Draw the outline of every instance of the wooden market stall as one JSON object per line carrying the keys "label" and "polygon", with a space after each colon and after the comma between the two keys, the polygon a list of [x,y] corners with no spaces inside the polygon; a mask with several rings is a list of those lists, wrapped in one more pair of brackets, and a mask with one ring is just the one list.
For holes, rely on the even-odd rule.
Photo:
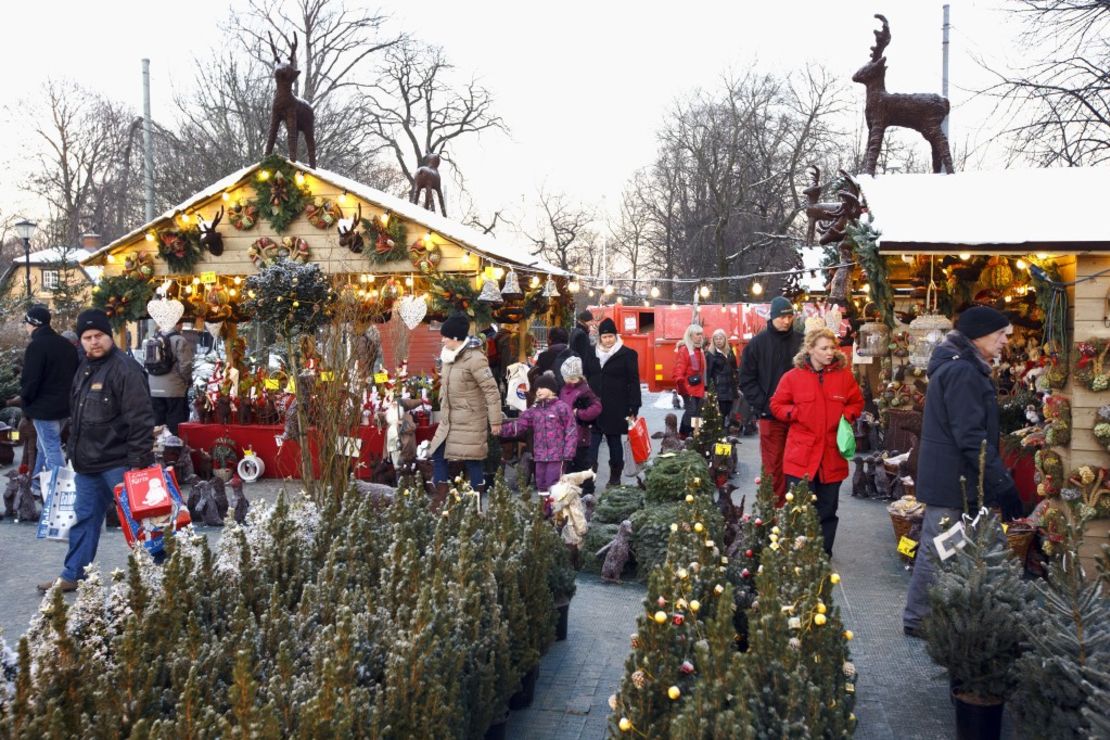
{"label": "wooden market stall", "polygon": [[[1110,466],[1110,428],[1095,429],[1110,420],[1110,364],[1102,358],[1110,339],[1110,227],[1103,216],[1105,194],[1110,186],[1110,168],[1061,168],[929,175],[859,176],[858,181],[878,235],[878,250],[885,258],[895,310],[928,317],[924,299],[938,292],[948,299],[936,302],[945,321],[971,302],[991,305],[1011,316],[1020,340],[1003,359],[1004,388],[1037,390],[1043,406],[1029,410],[1031,416],[1048,416],[1034,433],[1025,432],[1022,442],[1036,451],[1035,502],[1057,498],[1069,488],[1096,504],[1096,519],[1088,526],[1085,553],[1092,555],[1107,538],[1110,494],[1104,479]],[[1056,471],[1043,462],[1052,459],[1058,454]],[[1085,477],[1084,467],[1095,476],[1093,482]],[[1032,453],[1024,456],[1031,467]]]}
{"label": "wooden market stall", "polygon": [[[548,323],[567,311],[566,274],[528,251],[389,194],[337,174],[273,156],[230,175],[90,255],[82,264],[102,267],[105,273],[94,299],[110,313],[123,336],[123,325],[146,317],[158,301],[148,304],[155,289],[165,293],[165,300],[181,299],[184,319],[198,329],[221,334],[229,348],[235,345],[239,322],[248,321],[248,280],[268,265],[283,261],[320,265],[336,296],[360,303],[381,324],[365,328],[380,344],[374,371],[396,373],[391,343],[398,341],[398,328],[406,334],[397,360],[408,359],[407,372],[431,374],[440,346],[435,322],[456,308],[470,313],[475,333],[495,321],[515,334],[512,352],[523,357],[529,322]],[[214,437],[232,438],[240,449],[250,446],[266,464],[266,475],[298,475],[297,455],[284,461],[274,438],[283,428],[274,424],[230,424],[228,418],[212,418],[217,398],[201,399],[208,424],[188,426],[193,448],[206,449]],[[361,431],[365,472],[382,452],[381,431],[371,425]],[[261,376],[258,395],[284,392],[285,383]],[[268,356],[267,346],[254,348]]]}

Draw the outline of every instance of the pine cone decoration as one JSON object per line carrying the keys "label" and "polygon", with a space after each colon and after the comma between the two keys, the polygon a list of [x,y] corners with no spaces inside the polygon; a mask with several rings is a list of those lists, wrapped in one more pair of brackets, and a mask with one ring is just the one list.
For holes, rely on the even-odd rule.
{"label": "pine cone decoration", "polygon": [[631,678],[633,685],[638,689],[642,690],[646,686],[647,680],[646,675],[642,670],[638,670],[632,673]]}

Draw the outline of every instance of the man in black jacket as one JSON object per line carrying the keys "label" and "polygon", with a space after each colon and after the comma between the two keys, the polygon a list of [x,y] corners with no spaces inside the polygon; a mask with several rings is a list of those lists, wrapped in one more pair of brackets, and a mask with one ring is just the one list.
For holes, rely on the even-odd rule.
{"label": "man in black jacket", "polygon": [[[956,327],[933,352],[927,371],[929,381],[923,417],[916,491],[917,499],[927,506],[903,618],[904,632],[911,636],[920,637],[921,622],[929,612],[928,591],[934,577],[935,537],[959,521],[964,512],[976,512],[979,507],[980,456],[985,441],[986,453],[983,475],[983,502],[985,506],[1000,506],[1006,519],[1021,515],[1021,504],[1016,487],[999,454],[999,412],[996,386],[992,380],[990,363],[998,357],[1007,344],[1011,327],[1006,316],[990,307],[976,305],[960,314]],[[967,498],[965,502],[961,479],[966,482]]]}
{"label": "man in black jacket", "polygon": [[69,390],[78,365],[77,351],[67,340],[56,333],[51,326],[51,315],[46,306],[35,304],[29,308],[24,319],[30,339],[24,358],[19,396],[8,400],[8,405],[21,405],[25,416],[32,421],[35,430],[37,452],[30,478],[37,485],[37,477],[44,468],[48,472],[64,465],[61,437],[62,426],[69,415]]}
{"label": "man in black jacket", "polygon": [[590,338],[591,328],[595,321],[591,310],[585,309],[576,314],[577,323],[570,333],[568,342],[569,348],[582,360],[585,377],[588,381],[601,369],[595,353],[595,349]]}
{"label": "man in black jacket", "polygon": [[766,329],[754,337],[744,349],[739,376],[740,390],[759,422],[761,461],[764,473],[772,476],[774,490],[780,506],[785,501],[786,481],[783,472],[783,463],[788,425],[774,418],[770,411],[770,401],[782,376],[793,367],[793,359],[800,349],[803,339],[802,335],[794,331],[794,307],[786,297],[778,296],[772,300]]}
{"label": "man in black jacket", "polygon": [[[109,319],[103,311],[87,310],[78,317],[76,331],[87,354],[74,377],[70,395],[71,425],[67,446],[76,477],[75,521],[70,529],[68,550],[58,584],[62,591],[74,591],[87,566],[95,557],[107,510],[114,505],[114,487],[122,483],[125,470],[146,468],[154,464],[153,445],[153,414],[144,375],[138,363],[116,348],[112,340]],[[47,591],[56,581],[39,584],[40,591]]]}

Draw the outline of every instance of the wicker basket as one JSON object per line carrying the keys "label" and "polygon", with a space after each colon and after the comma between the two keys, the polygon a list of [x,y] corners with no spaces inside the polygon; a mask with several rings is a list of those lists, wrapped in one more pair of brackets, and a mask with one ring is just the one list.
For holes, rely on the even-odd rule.
{"label": "wicker basket", "polygon": [[[908,536],[912,529],[914,524],[914,519],[890,513],[889,514],[894,531],[895,539],[895,544],[900,543],[902,537]],[[899,557],[907,563],[912,563],[914,559],[899,552]]]}
{"label": "wicker basket", "polygon": [[1030,548],[1035,538],[1036,531],[1028,526],[1016,525],[1011,525],[1007,531],[1007,539],[1009,546],[1013,553],[1020,563],[1025,563]]}

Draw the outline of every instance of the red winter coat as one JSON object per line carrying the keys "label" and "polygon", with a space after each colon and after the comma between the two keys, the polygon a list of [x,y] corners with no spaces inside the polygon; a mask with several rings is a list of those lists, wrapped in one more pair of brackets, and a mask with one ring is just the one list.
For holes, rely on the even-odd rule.
{"label": "red winter coat", "polygon": [[[676,349],[676,359],[673,367],[672,378],[679,393],[683,395],[699,398],[704,398],[706,391],[707,371],[705,354],[700,347],[695,350],[692,357],[690,352],[684,343],[679,342]],[[700,382],[695,385],[688,384],[688,378],[696,375],[700,378]]]}
{"label": "red winter coat", "polygon": [[852,423],[862,414],[864,400],[857,384],[842,355],[820,374],[814,370],[806,355],[799,355],[795,360],[795,367],[783,376],[770,402],[771,411],[776,418],[788,423],[789,427],[784,457],[783,471],[788,476],[814,479],[817,475],[823,483],[840,482],[848,476],[849,466],[837,447],[837,430],[842,415]]}

